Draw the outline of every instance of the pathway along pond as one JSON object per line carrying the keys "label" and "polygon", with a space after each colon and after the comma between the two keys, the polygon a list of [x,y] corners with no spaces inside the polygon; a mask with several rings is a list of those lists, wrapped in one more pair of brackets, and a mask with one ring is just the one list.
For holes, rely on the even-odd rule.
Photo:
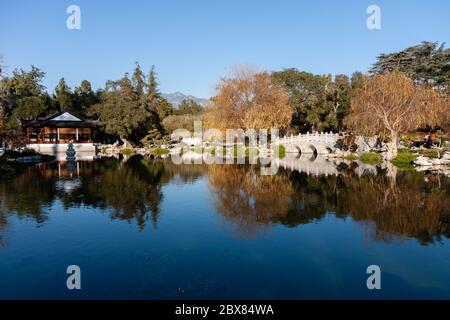
{"label": "pathway along pond", "polygon": [[[312,175],[282,168],[274,176],[261,176],[257,165],[176,165],[168,161],[150,161],[136,155],[125,162],[109,158],[69,165],[63,162],[55,162],[33,166],[16,176],[0,181],[0,299],[46,298],[231,299],[378,298],[450,298],[450,179],[443,176],[399,170],[395,179],[391,179],[382,171],[359,175],[350,167],[339,167],[339,175]],[[82,289],[69,291],[66,286],[66,267],[77,264],[81,269]],[[374,264],[381,267],[381,290],[367,290],[367,266]]]}

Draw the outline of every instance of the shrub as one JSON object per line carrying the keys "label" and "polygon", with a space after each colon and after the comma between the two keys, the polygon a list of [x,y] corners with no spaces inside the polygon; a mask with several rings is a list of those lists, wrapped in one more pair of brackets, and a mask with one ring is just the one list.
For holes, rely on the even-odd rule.
{"label": "shrub", "polygon": [[377,165],[382,163],[382,157],[379,153],[371,152],[367,152],[360,155],[360,161],[365,164],[373,165]]}
{"label": "shrub", "polygon": [[417,155],[414,154],[410,152],[399,152],[395,158],[391,161],[395,166],[406,169],[410,169],[414,167],[414,161],[417,159]]}
{"label": "shrub", "polygon": [[171,152],[167,149],[159,148],[153,148],[149,150],[150,154],[159,156],[168,154]]}
{"label": "shrub", "polygon": [[135,150],[131,148],[125,148],[120,150],[120,154],[121,154],[125,156],[131,156],[135,154]]}
{"label": "shrub", "polygon": [[279,158],[281,159],[285,157],[286,150],[284,146],[282,145],[278,145],[273,148],[273,152],[274,156]]}
{"label": "shrub", "polygon": [[359,158],[354,154],[352,153],[348,155],[343,159],[345,159],[351,161],[355,161]]}
{"label": "shrub", "polygon": [[433,158],[437,159],[440,158],[440,152],[436,150],[418,150],[419,154],[425,156],[429,158]]}

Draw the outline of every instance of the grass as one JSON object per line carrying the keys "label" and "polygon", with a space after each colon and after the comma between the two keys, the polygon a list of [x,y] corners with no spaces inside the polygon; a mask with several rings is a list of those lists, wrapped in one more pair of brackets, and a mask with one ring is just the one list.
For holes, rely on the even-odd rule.
{"label": "grass", "polygon": [[418,153],[421,155],[425,156],[429,158],[436,159],[440,158],[440,152],[436,150],[418,150]]}
{"label": "grass", "polygon": [[149,152],[150,154],[159,156],[168,154],[171,152],[167,149],[159,148],[153,148],[149,150]]}
{"label": "grass", "polygon": [[356,155],[352,153],[348,155],[344,158],[345,160],[354,161],[358,160],[358,159],[357,155]]}
{"label": "grass", "polygon": [[382,157],[379,153],[371,152],[365,152],[367,153],[362,153],[359,158],[362,163],[372,165],[377,165],[382,163],[383,161]]}
{"label": "grass", "polygon": [[402,151],[397,154],[397,155],[391,162],[396,166],[403,169],[410,169],[414,168],[414,162],[417,158],[418,157],[414,154],[410,152],[406,151]]}
{"label": "grass", "polygon": [[125,148],[120,150],[120,154],[121,154],[125,156],[131,156],[135,154],[135,150],[131,148]]}
{"label": "grass", "polygon": [[278,145],[273,148],[273,153],[276,158],[283,159],[286,155],[286,150],[284,146],[282,145]]}

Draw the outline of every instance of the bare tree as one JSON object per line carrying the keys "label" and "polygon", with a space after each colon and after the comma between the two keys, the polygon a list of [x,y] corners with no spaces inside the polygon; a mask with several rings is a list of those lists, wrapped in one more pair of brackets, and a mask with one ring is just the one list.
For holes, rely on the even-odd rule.
{"label": "bare tree", "polygon": [[356,132],[371,135],[377,135],[389,141],[387,159],[391,160],[396,156],[399,137],[401,133],[416,130],[427,125],[432,126],[441,125],[444,121],[442,115],[448,112],[449,106],[445,96],[432,88],[415,84],[413,80],[398,71],[390,73],[385,73],[363,78],[363,87],[356,91],[351,103],[351,109],[347,121],[347,125]]}

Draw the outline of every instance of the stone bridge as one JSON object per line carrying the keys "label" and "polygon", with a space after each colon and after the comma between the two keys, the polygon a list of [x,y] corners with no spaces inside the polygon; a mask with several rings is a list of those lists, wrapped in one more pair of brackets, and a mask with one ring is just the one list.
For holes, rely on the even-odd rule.
{"label": "stone bridge", "polygon": [[343,138],[339,134],[333,133],[309,133],[305,134],[301,134],[294,136],[293,135],[280,138],[274,141],[274,145],[281,145],[285,147],[285,153],[292,153],[311,154],[315,153],[320,154],[327,154],[335,150],[335,147],[337,140]]}

